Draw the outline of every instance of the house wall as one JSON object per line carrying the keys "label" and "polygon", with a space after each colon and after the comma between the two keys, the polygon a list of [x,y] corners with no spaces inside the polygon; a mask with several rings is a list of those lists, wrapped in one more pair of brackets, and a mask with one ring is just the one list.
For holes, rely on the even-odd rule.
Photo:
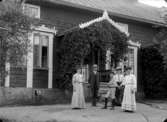
{"label": "house wall", "polygon": [[[98,17],[102,16],[102,13],[97,13],[90,11],[83,10],[74,8],[67,7],[59,5],[60,6],[55,6],[53,7],[49,6],[47,7],[41,6],[41,18],[42,20],[46,20],[51,23],[55,25],[59,32],[60,31],[70,29],[75,26],[77,26],[82,23],[86,22]],[[134,41],[139,41],[141,42],[141,46],[147,46],[151,44],[152,42],[152,40],[156,31],[155,31],[156,29],[152,27],[152,25],[147,23],[143,23],[135,21],[122,18],[119,18],[114,16],[110,16],[111,18],[117,22],[121,22],[127,24],[128,24],[128,28],[131,35],[131,39]]]}
{"label": "house wall", "polygon": [[90,20],[96,18],[100,16],[100,14],[91,12],[72,8],[59,5],[57,6],[55,5],[54,7],[48,6],[41,6],[41,19],[53,24],[56,25],[56,29],[59,31],[66,30],[66,29],[70,29],[75,26],[78,26],[80,24]]}
{"label": "house wall", "polygon": [[156,33],[156,29],[152,28],[151,25],[145,25],[140,23],[136,23],[135,25],[135,23],[131,23],[130,25],[129,23],[129,31],[131,35],[132,40],[137,41],[139,41],[140,42],[142,47],[145,47],[150,45],[154,42],[152,42],[155,34]]}
{"label": "house wall", "polygon": [[33,88],[48,88],[48,70],[46,69],[34,69],[33,72]]}
{"label": "house wall", "polygon": [[[47,5],[46,6],[42,5],[41,6],[41,20],[43,20],[45,22],[55,26],[57,31],[59,32],[67,29],[71,29],[72,27],[77,26],[81,23],[83,23],[98,17],[102,15],[102,14],[79,9],[67,7],[66,6],[58,5],[51,6]],[[133,41],[137,41],[141,42],[141,46],[147,46],[151,44],[152,44],[152,40],[154,36],[155,32],[155,29],[151,27],[153,26],[151,25],[142,23],[121,18],[115,17],[116,16],[111,16],[111,18],[117,22],[121,22],[127,24],[128,24],[128,28],[131,35],[132,42]],[[47,88],[48,86],[48,71],[38,70],[34,70],[33,73],[33,87],[38,88]],[[18,74],[17,74],[13,72],[12,75],[14,75],[10,78],[11,80],[11,86],[25,87],[25,82],[26,80],[21,82],[21,80],[13,80],[18,78]],[[54,76],[55,76],[56,70],[55,71],[56,66],[54,66],[53,70],[53,88],[57,87],[54,85],[56,81],[56,79]],[[55,55],[56,51],[56,44],[54,41],[54,54],[52,55]],[[26,78],[26,74],[25,76],[23,72],[22,74],[22,78],[19,78],[23,80]],[[56,59],[56,57],[54,57],[53,61],[55,65]],[[16,77],[17,77],[17,78],[13,78]]]}
{"label": "house wall", "polygon": [[[103,15],[101,14],[83,10],[77,10],[73,8],[60,6],[58,7],[50,7],[50,8],[45,7],[41,7],[41,15],[42,19],[44,19],[48,20],[52,23],[55,24],[58,29],[58,32],[74,27],[83,22],[85,22]],[[142,47],[148,46],[152,44],[152,41],[154,36],[156,32],[156,29],[152,27],[152,25],[151,24],[136,22],[138,21],[132,21],[127,19],[119,18],[114,16],[110,16],[111,18],[117,22],[128,24],[128,29],[131,36],[131,40],[140,42]],[[56,57],[54,57],[54,63],[53,83],[53,87],[56,87],[56,78]],[[140,66],[138,66],[138,88],[139,92],[141,89],[140,79],[140,75],[141,69],[140,71]],[[56,52],[56,44],[54,46],[54,55],[57,55],[55,54]],[[138,65],[140,62],[140,58],[138,61]],[[49,9],[49,12],[45,11],[48,9]],[[56,39],[55,42],[56,43]]]}
{"label": "house wall", "polygon": [[[44,70],[34,69],[33,71],[33,88],[18,88],[19,87],[26,87],[27,75],[26,71],[28,70],[25,68],[17,68],[11,67],[10,70],[10,87],[17,87],[16,89],[14,88],[1,88],[0,91],[4,94],[0,94],[0,96],[5,99],[1,99],[0,104],[0,105],[19,104],[31,104],[35,102],[39,103],[39,99],[43,101],[42,103],[48,104],[49,102],[56,103],[62,103],[63,99],[65,101],[70,101],[71,95],[68,94],[63,91],[56,90],[56,67],[58,64],[56,55],[57,51],[58,44],[56,39],[54,40],[53,55],[54,55],[53,60],[53,88],[55,89],[45,89],[48,88],[48,70]],[[77,9],[72,8],[58,5],[59,6],[41,6],[41,19],[45,22],[55,26],[57,31],[59,32],[67,29],[71,29],[72,27],[77,26],[81,23],[85,22],[98,17],[102,15],[102,13],[96,13],[88,11]],[[152,40],[156,32],[154,28],[152,28],[152,25],[138,22],[112,16],[110,17],[117,22],[128,24],[128,28],[131,35],[132,42],[133,41],[137,41],[141,42],[141,46],[143,47],[148,46],[152,44]],[[40,90],[42,94],[40,95],[42,99],[34,96],[34,91],[36,90]],[[141,92],[141,88],[140,79],[138,79],[138,87]],[[140,67],[138,67],[138,75],[141,72]],[[86,89],[86,92],[85,90],[86,96],[90,96]],[[68,100],[65,99],[69,96]],[[139,62],[137,63],[140,63],[140,59]],[[45,88],[43,89],[40,88]]]}
{"label": "house wall", "polygon": [[27,75],[26,71],[27,71],[26,67],[11,67],[10,70],[10,87],[26,87],[26,83]]}

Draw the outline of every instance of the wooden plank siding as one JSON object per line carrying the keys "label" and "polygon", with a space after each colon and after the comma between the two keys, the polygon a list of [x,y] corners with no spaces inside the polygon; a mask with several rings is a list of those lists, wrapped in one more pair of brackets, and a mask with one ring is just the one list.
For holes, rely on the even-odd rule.
{"label": "wooden plank siding", "polygon": [[27,68],[25,67],[10,67],[10,87],[26,87],[27,73]]}
{"label": "wooden plank siding", "polygon": [[34,69],[33,72],[33,88],[48,88],[48,70],[46,69]]}
{"label": "wooden plank siding", "polygon": [[[74,8],[60,5],[48,6],[41,5],[41,17],[40,19],[45,21],[50,24],[55,25],[55,29],[58,30],[58,33],[63,30],[70,29],[84,22],[86,22],[96,18],[102,16],[102,14],[90,11],[79,9]],[[110,16],[114,21],[123,23],[128,24],[128,29],[131,36],[132,41],[141,41],[141,46],[147,46],[151,44],[153,39],[156,32],[156,31],[155,27],[154,29],[151,24],[144,23],[135,21],[113,16]],[[34,69],[33,72],[33,88],[48,88],[48,70],[46,69]],[[11,69],[10,84],[10,86],[15,87],[26,87],[26,70],[24,70],[24,72],[19,70],[19,69]],[[57,48],[59,44],[57,39],[54,39],[53,54],[53,88],[56,88],[56,77],[58,65]]]}
{"label": "wooden plank siding", "polygon": [[[72,8],[73,7],[57,6],[55,4],[54,8],[53,6],[41,6],[41,20],[43,20],[55,25],[55,26],[59,33],[62,31],[70,29],[75,27],[82,23],[89,21],[98,17],[102,16],[102,14],[84,10],[80,9]],[[141,46],[146,46],[151,44],[152,42],[152,40],[156,32],[156,28],[153,28],[153,25],[148,23],[144,23],[136,21],[118,17],[110,15],[110,16],[114,21],[126,24],[128,24],[128,29],[131,36],[131,39],[134,41],[141,41]]]}
{"label": "wooden plank siding", "polygon": [[[67,30],[76,26],[77,26],[82,23],[96,18],[102,16],[100,13],[97,13],[79,9],[74,8],[70,7],[58,6],[54,5],[56,6],[48,7],[42,6],[41,9],[41,19],[44,20],[48,21],[54,25],[58,31],[58,33],[64,30]],[[126,24],[128,24],[128,29],[131,36],[131,40],[134,41],[138,41],[140,42],[142,47],[148,46],[152,44],[152,41],[156,32],[156,28],[153,28],[153,25],[136,21],[130,20],[123,18],[112,16],[110,16],[114,21]],[[57,55],[56,51],[58,47],[57,45],[59,45],[57,42],[60,40],[56,39],[54,41],[53,53],[54,57],[53,62],[53,88],[56,88],[56,74],[58,73],[56,68],[58,68]],[[141,79],[138,79],[139,83],[140,81],[139,80]],[[140,70],[139,68],[138,71]]]}

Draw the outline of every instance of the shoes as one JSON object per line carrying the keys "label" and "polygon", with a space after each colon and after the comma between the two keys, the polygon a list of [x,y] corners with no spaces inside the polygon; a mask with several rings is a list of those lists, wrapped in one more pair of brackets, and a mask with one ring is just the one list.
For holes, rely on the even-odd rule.
{"label": "shoes", "polygon": [[105,98],[105,103],[103,108],[101,109],[107,109],[108,98]]}
{"label": "shoes", "polygon": [[107,107],[105,106],[100,109],[107,109]]}
{"label": "shoes", "polygon": [[92,106],[96,107],[96,103],[92,103]]}
{"label": "shoes", "polygon": [[111,107],[110,110],[115,110],[115,107]]}

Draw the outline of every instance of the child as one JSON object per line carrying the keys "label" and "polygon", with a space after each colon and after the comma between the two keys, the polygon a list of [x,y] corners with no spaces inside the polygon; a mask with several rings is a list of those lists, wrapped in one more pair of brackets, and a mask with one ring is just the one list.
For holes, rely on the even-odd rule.
{"label": "child", "polygon": [[110,80],[108,84],[109,89],[108,90],[107,94],[105,96],[105,104],[103,108],[103,109],[107,109],[108,98],[110,97],[111,99],[111,110],[114,110],[115,104],[115,93],[117,84],[113,78],[114,74],[114,72],[111,72],[110,75]]}

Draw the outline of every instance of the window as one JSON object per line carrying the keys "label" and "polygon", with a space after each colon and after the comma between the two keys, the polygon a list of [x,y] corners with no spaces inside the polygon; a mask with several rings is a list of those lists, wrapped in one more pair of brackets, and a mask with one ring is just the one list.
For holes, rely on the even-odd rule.
{"label": "window", "polygon": [[132,67],[132,71],[134,74],[134,64],[135,66],[134,61],[134,57],[135,59],[134,54],[134,49],[133,48],[129,48],[128,51],[128,65]]}
{"label": "window", "polygon": [[25,4],[24,3],[23,10],[24,14],[29,16],[32,17],[36,18],[40,18],[40,7],[35,5]]}
{"label": "window", "polygon": [[49,67],[48,66],[48,47],[49,37],[47,35],[35,34],[34,35],[34,67],[45,68]]}
{"label": "window", "polygon": [[84,81],[87,82],[88,82],[89,78],[89,67],[87,63],[86,65],[82,66],[82,74],[84,78]]}

